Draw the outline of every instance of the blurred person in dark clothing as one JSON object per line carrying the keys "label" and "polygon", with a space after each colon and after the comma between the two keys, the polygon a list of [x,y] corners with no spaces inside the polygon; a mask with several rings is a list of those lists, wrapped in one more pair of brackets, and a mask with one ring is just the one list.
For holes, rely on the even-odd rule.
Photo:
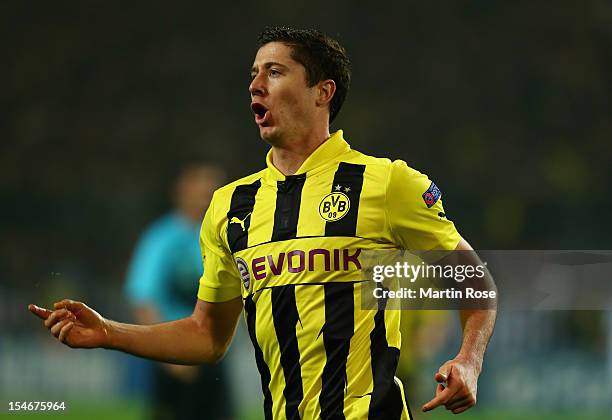
{"label": "blurred person in dark clothing", "polygon": [[[142,324],[152,324],[179,319],[190,315],[193,309],[198,280],[202,274],[202,260],[198,240],[201,221],[214,191],[224,182],[224,173],[220,168],[199,164],[182,167],[175,182],[173,195],[175,208],[149,226],[140,239],[135,249],[129,268],[125,290],[128,299],[134,306],[136,321]],[[228,387],[224,365],[187,366],[163,363],[154,363],[154,378],[150,418],[162,420],[169,419],[190,419],[199,418],[198,412],[204,399],[208,411],[207,419],[226,419],[231,417],[231,407],[227,403]]]}

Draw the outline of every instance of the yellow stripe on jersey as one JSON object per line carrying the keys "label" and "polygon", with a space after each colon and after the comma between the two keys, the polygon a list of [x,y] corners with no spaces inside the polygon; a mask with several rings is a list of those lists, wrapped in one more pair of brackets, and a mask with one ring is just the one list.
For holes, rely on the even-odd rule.
{"label": "yellow stripe on jersey", "polygon": [[400,348],[399,311],[385,310],[386,301],[379,300],[377,309],[361,309],[361,251],[404,248],[413,250],[454,249],[460,238],[452,222],[438,214],[443,212],[439,190],[426,176],[408,167],[404,162],[370,157],[350,149],[339,130],[314,151],[294,175],[285,176],[273,166],[270,152],[266,169],[216,190],[202,227],[201,241],[205,267],[198,294],[199,299],[219,303],[241,296],[244,300],[246,322],[254,350],[264,395],[264,414],[266,418],[347,418],[396,419],[409,417],[401,383],[394,378]]}
{"label": "yellow stripe on jersey", "polygon": [[348,384],[344,408],[344,416],[348,419],[357,418],[364,413],[368,413],[370,401],[370,396],[373,390],[373,373],[370,363],[363,362],[369,360],[371,355],[370,334],[375,325],[374,318],[376,311],[370,310],[371,311],[361,309],[361,288],[362,284],[358,284],[355,289],[354,298],[355,317],[358,321],[355,326],[355,332],[351,340],[350,349],[346,370],[347,378],[353,378]]}
{"label": "yellow stripe on jersey", "polygon": [[327,171],[319,172],[315,175],[311,176],[307,176],[302,193],[299,217],[297,227],[297,233],[298,237],[316,236],[325,236],[325,231],[326,221],[320,216],[319,211],[320,204],[322,200],[321,191],[328,190],[333,181],[334,175],[334,171]]}
{"label": "yellow stripe on jersey", "polygon": [[324,291],[322,287],[296,286],[296,301],[298,313],[307,314],[307,318],[302,321],[296,331],[302,371],[302,383],[304,394],[298,410],[303,418],[320,418],[320,407],[317,401],[321,388],[322,380],[319,370],[326,362],[326,355],[324,343],[318,327],[323,326],[325,319],[325,312],[320,309],[324,304]]}

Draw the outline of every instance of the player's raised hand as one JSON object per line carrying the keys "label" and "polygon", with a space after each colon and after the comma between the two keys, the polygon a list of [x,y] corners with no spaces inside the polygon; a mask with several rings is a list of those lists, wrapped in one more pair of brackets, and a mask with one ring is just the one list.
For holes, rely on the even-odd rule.
{"label": "player's raised hand", "polygon": [[59,339],[63,343],[74,348],[85,348],[106,347],[109,342],[109,332],[106,320],[98,313],[81,302],[77,302],[67,299],[55,303],[53,311],[30,304],[28,307],[29,311],[43,320],[45,327],[49,329],[52,335]]}
{"label": "player's raised hand", "polygon": [[455,359],[445,362],[439,369],[434,378],[438,383],[436,389],[435,397],[424,405],[421,409],[426,412],[432,410],[443,404],[447,410],[451,411],[456,415],[470,408],[476,404],[477,384],[479,373],[479,369],[475,366],[465,361],[459,359]]}

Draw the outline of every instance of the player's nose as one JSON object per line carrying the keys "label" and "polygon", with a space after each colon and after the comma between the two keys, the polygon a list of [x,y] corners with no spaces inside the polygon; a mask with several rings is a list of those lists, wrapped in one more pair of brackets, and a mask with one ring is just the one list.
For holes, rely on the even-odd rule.
{"label": "player's nose", "polygon": [[267,92],[265,84],[265,78],[261,75],[258,75],[254,76],[249,86],[249,91],[252,96],[264,96]]}

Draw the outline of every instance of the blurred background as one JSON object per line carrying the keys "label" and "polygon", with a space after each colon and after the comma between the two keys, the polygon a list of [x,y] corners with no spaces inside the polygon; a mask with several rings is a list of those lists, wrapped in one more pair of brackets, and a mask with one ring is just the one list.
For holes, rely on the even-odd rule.
{"label": "blurred background", "polygon": [[[65,401],[69,410],[60,418],[146,419],[151,392],[147,370],[131,357],[105,350],[77,351],[59,346],[25,309],[31,301],[47,307],[64,296],[83,300],[109,318],[134,322],[134,309],[125,293],[128,266],[142,232],[173,206],[171,193],[177,170],[190,161],[217,162],[231,181],[262,168],[267,147],[258,136],[249,105],[248,83],[257,34],[266,25],[313,27],[335,36],[346,46],[353,63],[353,82],[348,98],[332,129],[342,128],[353,148],[369,154],[401,159],[430,176],[443,191],[446,211],[475,249],[610,249],[612,193],[612,3],[605,0],[542,2],[515,1],[388,2],[341,1],[213,3],[209,2],[27,2],[11,0],[0,3],[4,34],[1,40],[0,151],[0,416],[8,415],[8,401]],[[606,419],[612,406],[612,313],[600,311],[501,312],[479,385],[479,404],[463,418]],[[440,363],[454,356],[460,339],[456,314],[437,311],[404,313],[404,350],[398,373],[407,381],[408,400],[416,419],[451,418],[441,408],[430,414],[419,414],[419,407],[434,394],[433,374]],[[262,419],[261,390],[252,352],[242,327],[225,362],[231,389],[227,399],[237,419]]]}

